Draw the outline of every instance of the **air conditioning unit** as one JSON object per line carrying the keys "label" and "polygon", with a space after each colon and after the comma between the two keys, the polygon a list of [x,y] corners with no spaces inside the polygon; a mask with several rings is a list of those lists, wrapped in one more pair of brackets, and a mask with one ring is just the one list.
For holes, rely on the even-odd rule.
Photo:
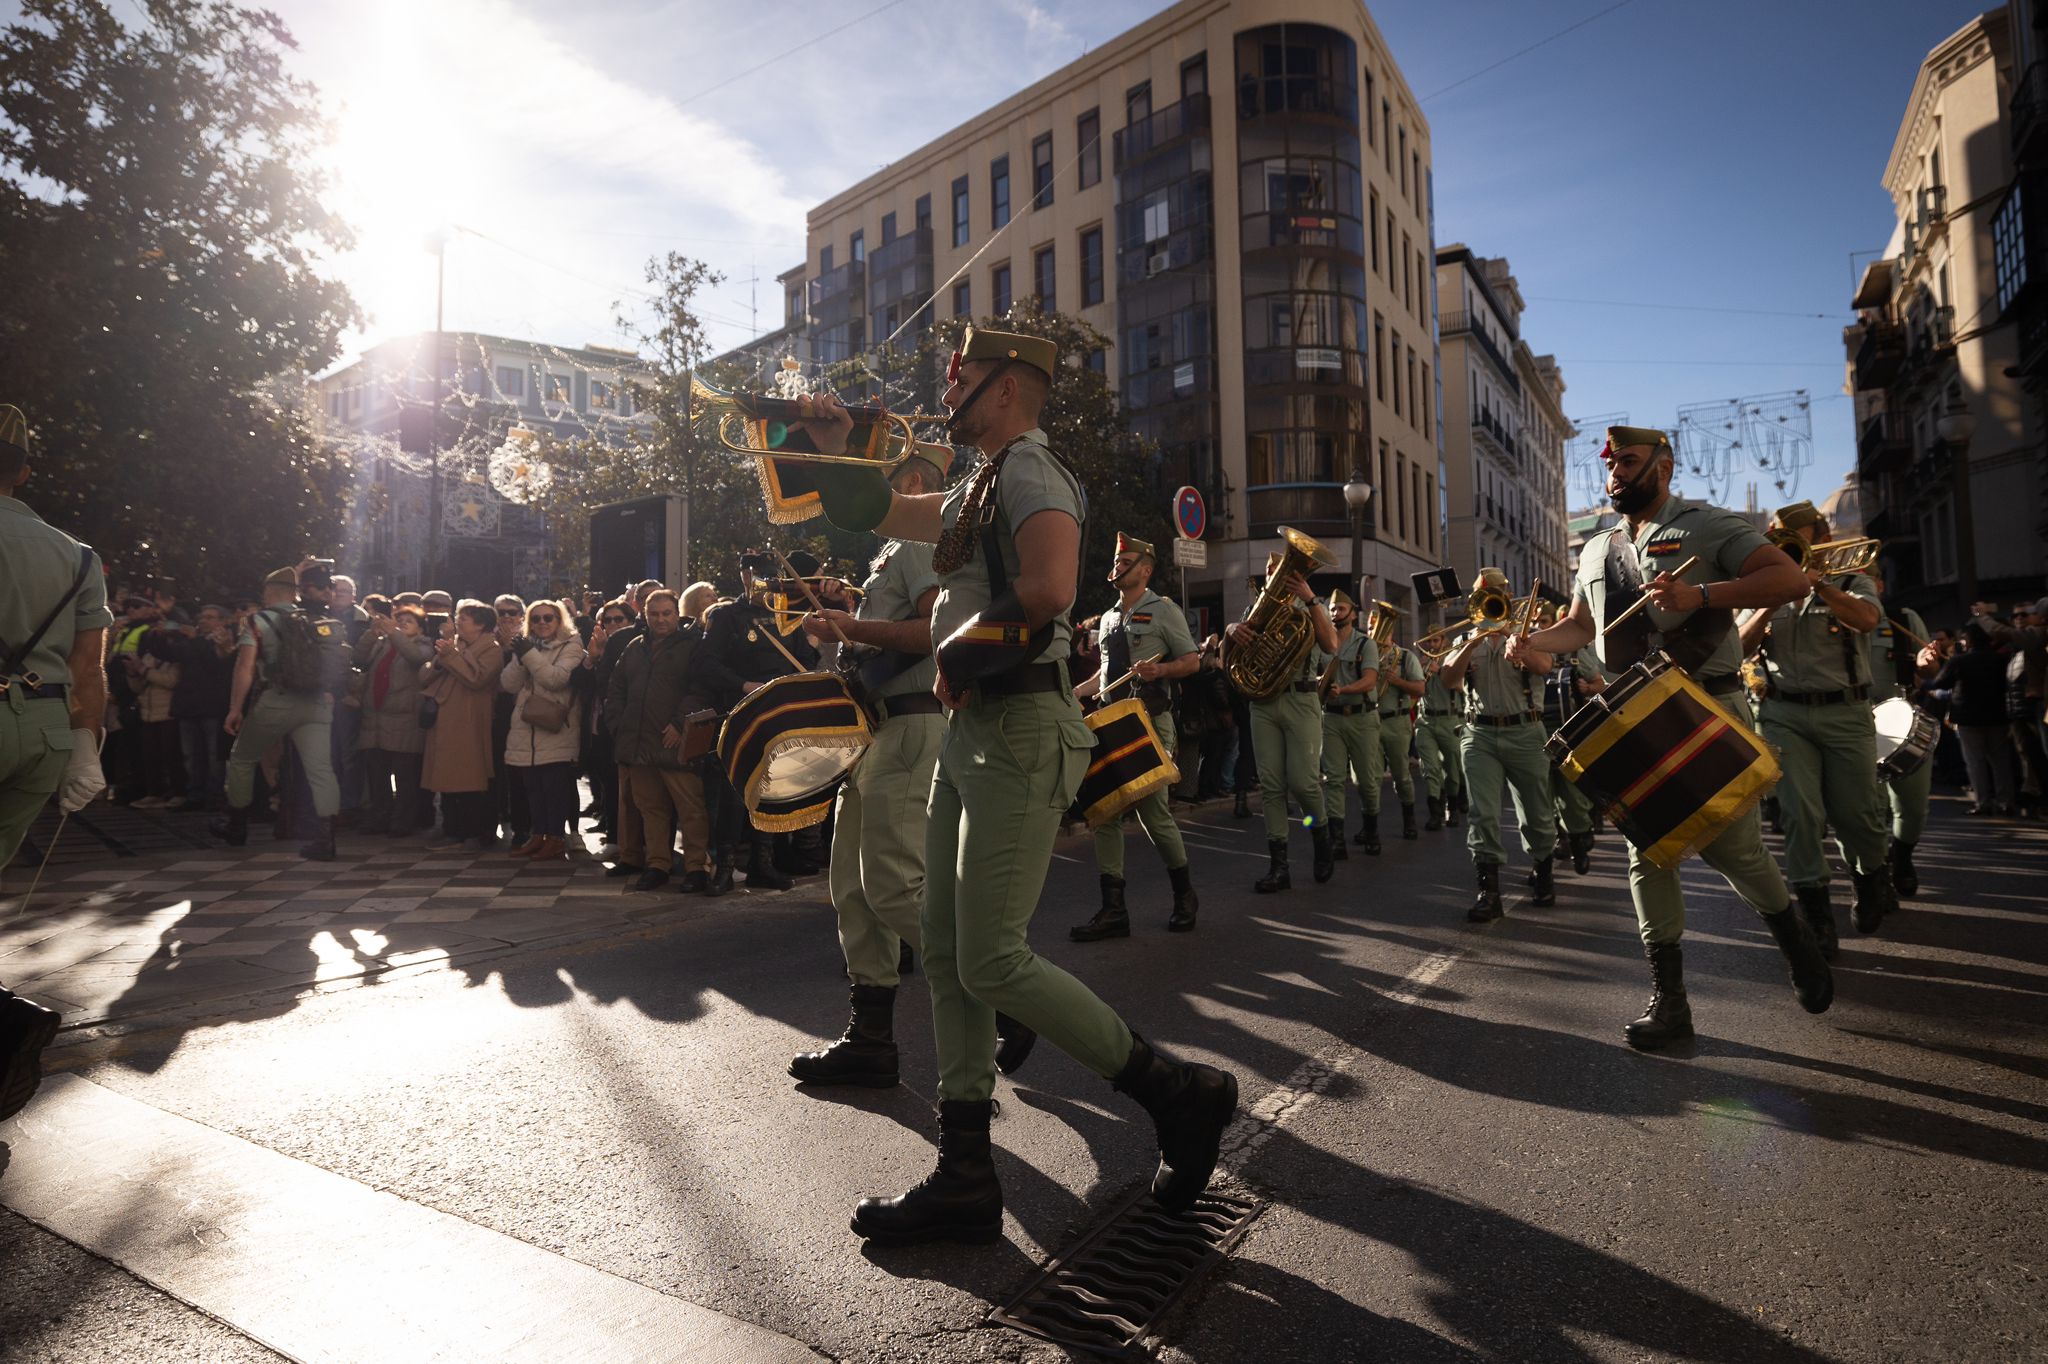
{"label": "air conditioning unit", "polygon": [[1167,252],[1161,251],[1147,256],[1146,268],[1147,276],[1152,276],[1163,272],[1170,268],[1170,258]]}

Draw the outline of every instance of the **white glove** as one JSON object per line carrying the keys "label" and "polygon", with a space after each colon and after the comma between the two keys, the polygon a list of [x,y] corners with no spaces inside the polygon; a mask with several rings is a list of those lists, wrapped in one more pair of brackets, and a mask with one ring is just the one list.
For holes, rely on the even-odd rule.
{"label": "white glove", "polygon": [[100,764],[97,742],[90,730],[71,730],[74,743],[59,789],[58,798],[60,810],[67,814],[81,809],[105,791],[106,783]]}

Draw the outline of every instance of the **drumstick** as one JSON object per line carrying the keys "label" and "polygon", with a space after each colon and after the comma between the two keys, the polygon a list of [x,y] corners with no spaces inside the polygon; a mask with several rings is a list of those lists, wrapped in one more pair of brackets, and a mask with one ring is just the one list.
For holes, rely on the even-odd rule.
{"label": "drumstick", "polygon": [[1920,638],[1895,618],[1888,618],[1889,622],[1897,633],[1905,637],[1919,649],[1924,649],[1928,646],[1928,642]]}
{"label": "drumstick", "polygon": [[[1603,637],[1638,612],[1650,605],[1651,599],[1646,590],[1638,601],[1632,605],[1619,616],[1605,626],[1601,632]],[[1679,577],[1699,564],[1698,556],[1692,556],[1674,572],[1673,577]]]}
{"label": "drumstick", "polygon": [[[778,548],[770,544],[770,549],[784,569],[800,587],[810,602],[814,610],[822,613],[825,609],[822,603],[806,580],[795,572],[794,568]],[[852,642],[834,620],[828,622],[842,645],[850,645]]]}
{"label": "drumstick", "polygon": [[1531,629],[1538,605],[1542,583],[1540,578],[1535,578],[1533,582],[1529,600],[1529,604],[1518,633],[1518,638],[1526,639]]}

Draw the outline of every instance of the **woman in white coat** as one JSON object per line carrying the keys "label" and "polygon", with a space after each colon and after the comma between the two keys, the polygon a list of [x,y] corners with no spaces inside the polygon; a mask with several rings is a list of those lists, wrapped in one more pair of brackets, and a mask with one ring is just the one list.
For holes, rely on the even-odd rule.
{"label": "woman in white coat", "polygon": [[525,782],[533,824],[533,836],[511,855],[539,862],[559,862],[567,857],[567,835],[577,809],[575,768],[579,747],[579,705],[571,686],[585,653],[566,606],[557,601],[538,600],[528,607],[524,634],[512,642],[500,685],[515,697],[505,756],[507,767]]}

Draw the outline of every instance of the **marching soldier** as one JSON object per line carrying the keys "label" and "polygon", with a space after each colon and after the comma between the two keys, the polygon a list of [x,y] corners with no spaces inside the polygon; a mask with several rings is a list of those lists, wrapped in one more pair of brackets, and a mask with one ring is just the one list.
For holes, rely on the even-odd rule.
{"label": "marching soldier", "polygon": [[[113,624],[100,559],[89,547],[47,524],[16,495],[29,479],[30,435],[24,415],[12,405],[0,405],[0,872],[10,865],[29,829],[54,792],[62,813],[77,812],[106,789],[98,756],[107,697],[104,661],[107,629]],[[40,1055],[58,1030],[59,1013],[0,987],[0,1120],[25,1107],[41,1079]]]}
{"label": "marching soldier", "polygon": [[[1510,661],[1501,636],[1512,631],[1499,630],[1469,635],[1445,659],[1442,676],[1449,687],[1465,685],[1472,702],[1461,752],[1472,797],[1466,837],[1478,880],[1478,895],[1467,916],[1471,922],[1488,922],[1503,915],[1498,871],[1505,856],[1500,834],[1500,810],[1504,784],[1511,791],[1522,847],[1533,860],[1532,903],[1539,906],[1554,904],[1554,855],[1557,838],[1539,708],[1532,692],[1532,674],[1548,673],[1552,660],[1537,652],[1524,661]],[[1489,566],[1480,570],[1474,586],[1510,590],[1504,571]]]}
{"label": "marching soldier", "polygon": [[[1048,446],[1039,419],[1056,373],[1056,347],[1044,339],[969,328],[949,367],[945,395],[953,442],[983,452],[969,477],[948,493],[906,497],[890,490],[878,472],[821,464],[818,480],[825,513],[840,528],[932,543],[940,588],[931,619],[938,673],[934,691],[951,712],[931,789],[922,931],[940,1071],[940,1147],[936,1172],[902,1196],[861,1200],[852,1218],[855,1234],[884,1245],[936,1240],[991,1241],[1001,1237],[1002,1195],[989,1152],[997,1007],[1135,1098],[1153,1119],[1161,1154],[1152,1196],[1170,1211],[1185,1211],[1205,1188],[1236,1105],[1236,1079],[1212,1067],[1172,1062],[1131,1031],[1118,1015],[1076,979],[1032,953],[1026,933],[1046,876],[1061,817],[1087,768],[1094,743],[1066,680],[1084,501],[1079,482]],[[843,449],[852,422],[834,400],[802,399],[813,440],[828,453]]]}
{"label": "marching soldier", "polygon": [[1378,714],[1373,695],[1378,683],[1377,650],[1371,635],[1356,629],[1356,606],[1340,588],[1331,592],[1327,608],[1339,645],[1333,652],[1316,647],[1310,655],[1323,686],[1321,767],[1324,784],[1323,798],[1334,859],[1349,857],[1343,836],[1347,777],[1356,782],[1360,793],[1362,814],[1361,840],[1368,855],[1381,852],[1376,833],[1367,842],[1364,836],[1372,831],[1372,815],[1362,812],[1377,802],[1383,757],[1378,740]]}
{"label": "marching soldier", "polygon": [[[1740,515],[1675,497],[1669,491],[1675,456],[1665,431],[1619,425],[1607,431],[1608,492],[1622,523],[1593,537],[1582,550],[1569,616],[1558,624],[1507,645],[1516,658],[1593,647],[1608,680],[1660,648],[1743,723],[1748,715],[1738,702],[1740,657],[1731,612],[1744,608],[1769,609],[1803,595],[1804,579],[1785,556]],[[1834,996],[1831,972],[1762,841],[1759,817],[1751,810],[1721,832],[1700,854],[1763,920],[1790,966],[1792,982],[1803,1009],[1824,1012]],[[1623,1029],[1629,1046],[1652,1051],[1693,1033],[1682,968],[1683,899],[1679,871],[1651,865],[1630,845],[1629,882],[1654,988],[1647,1010]],[[1616,626],[1619,616],[1644,595],[1652,605]],[[1681,578],[1674,570],[1696,556],[1697,571]]]}
{"label": "marching soldier", "polygon": [[[1099,623],[1100,665],[1098,675],[1082,680],[1074,692],[1078,699],[1098,695],[1106,704],[1134,694],[1144,703],[1169,758],[1177,753],[1172,680],[1191,675],[1200,668],[1200,651],[1177,604],[1149,589],[1157,558],[1153,545],[1119,532],[1110,581],[1118,588],[1119,602],[1103,614]],[[1199,906],[1181,833],[1171,812],[1169,787],[1159,786],[1134,806],[1138,820],[1163,861],[1173,890],[1173,906],[1167,924],[1168,931],[1183,932],[1194,929]],[[1130,935],[1125,901],[1125,840],[1122,818],[1098,825],[1093,834],[1102,895],[1101,910],[1088,922],[1069,928],[1070,939],[1083,942]],[[1135,680],[1111,686],[1135,671]]]}
{"label": "marching soldier", "polygon": [[[836,805],[828,879],[851,990],[851,1017],[843,1036],[829,1047],[794,1057],[789,1074],[808,1083],[890,1087],[900,1080],[893,1023],[902,945],[917,949],[924,888],[927,805],[947,721],[932,688],[937,672],[931,656],[931,613],[939,591],[930,544],[890,538],[872,566],[856,613],[829,608],[806,616],[802,628],[818,646],[841,640],[864,653],[859,673],[875,719],[872,742],[841,788]],[[890,482],[895,493],[912,498],[942,491],[951,447],[926,443],[901,463]]]}
{"label": "marching soldier", "polygon": [[345,639],[340,622],[311,615],[299,607],[298,570],[282,567],[265,576],[261,608],[244,621],[238,637],[230,706],[223,728],[235,738],[225,767],[226,814],[209,824],[210,832],[234,847],[246,844],[248,808],[253,798],[255,767],[276,742],[290,741],[312,797],[318,832],[299,850],[306,859],[328,861],[335,859],[334,826],[341,795],[331,760],[332,682],[325,659],[344,657]]}
{"label": "marching soldier", "polygon": [[1465,692],[1462,687],[1454,690],[1444,682],[1441,659],[1425,663],[1425,685],[1415,742],[1424,767],[1425,788],[1431,811],[1423,829],[1432,832],[1457,825],[1459,813],[1467,806],[1462,755]]}
{"label": "marching soldier", "polygon": [[[1426,676],[1416,655],[1398,642],[1398,610],[1383,601],[1374,610],[1390,613],[1395,619],[1395,634],[1380,654],[1377,707],[1379,735],[1386,770],[1392,774],[1402,807],[1402,837],[1408,841],[1418,838],[1413,770],[1410,760],[1413,725],[1410,709],[1426,692]],[[1365,850],[1377,853],[1377,815],[1380,803],[1380,784],[1376,781],[1367,805],[1366,826],[1360,833],[1371,836]]]}
{"label": "marching soldier", "polygon": [[[1786,868],[1800,904],[1827,955],[1834,956],[1838,935],[1829,894],[1830,873],[1824,845],[1827,827],[1832,825],[1855,887],[1853,918],[1858,932],[1873,933],[1897,903],[1886,861],[1886,833],[1879,809],[1868,648],[1864,638],[1884,616],[1873,585],[1863,574],[1851,574],[1838,584],[1811,567],[1804,572],[1809,588],[1803,599],[1751,615],[1741,626],[1744,653],[1761,652],[1768,686],[1761,709],[1761,732],[1779,750],[1785,776],[1777,790],[1786,831]],[[1779,509],[1776,524],[1810,546],[1829,539],[1825,521],[1809,501]]]}
{"label": "marching soldier", "polygon": [[[1587,697],[1604,689],[1597,658],[1589,648],[1555,656],[1555,666],[1544,683],[1543,722],[1546,739],[1555,733]],[[1592,801],[1554,764],[1550,765],[1550,780],[1553,802],[1575,873],[1583,875],[1590,870],[1590,855],[1595,839]],[[1557,622],[1557,607],[1547,602],[1539,604],[1539,625],[1546,627]]]}
{"label": "marching soldier", "polygon": [[[1888,859],[1893,887],[1896,895],[1909,896],[1918,893],[1919,879],[1911,856],[1925,827],[1929,805],[1934,764],[1931,755],[1905,776],[1887,776],[1879,818],[1889,823],[1891,839]],[[1901,606],[1888,610],[1868,638],[1873,710],[1890,699],[1908,697],[1907,689],[1919,671],[1919,655],[1930,635],[1924,620],[1910,607]],[[1867,575],[1882,604],[1886,585],[1879,571]]]}
{"label": "marching soldier", "polygon": [[[1303,655],[1301,669],[1274,698],[1250,701],[1251,732],[1263,799],[1269,854],[1269,872],[1253,884],[1259,894],[1292,889],[1287,855],[1289,834],[1288,802],[1290,795],[1302,811],[1312,837],[1314,880],[1326,883],[1334,873],[1334,852],[1322,805],[1321,722],[1317,699],[1320,687],[1313,648]],[[1292,596],[1289,607],[1310,614],[1316,646],[1327,655],[1336,653],[1338,639],[1327,610],[1300,573],[1292,573],[1284,584]],[[1226,635],[1234,643],[1249,644],[1256,636],[1241,620],[1227,626]],[[1279,553],[1269,556],[1267,574],[1279,566]]]}

